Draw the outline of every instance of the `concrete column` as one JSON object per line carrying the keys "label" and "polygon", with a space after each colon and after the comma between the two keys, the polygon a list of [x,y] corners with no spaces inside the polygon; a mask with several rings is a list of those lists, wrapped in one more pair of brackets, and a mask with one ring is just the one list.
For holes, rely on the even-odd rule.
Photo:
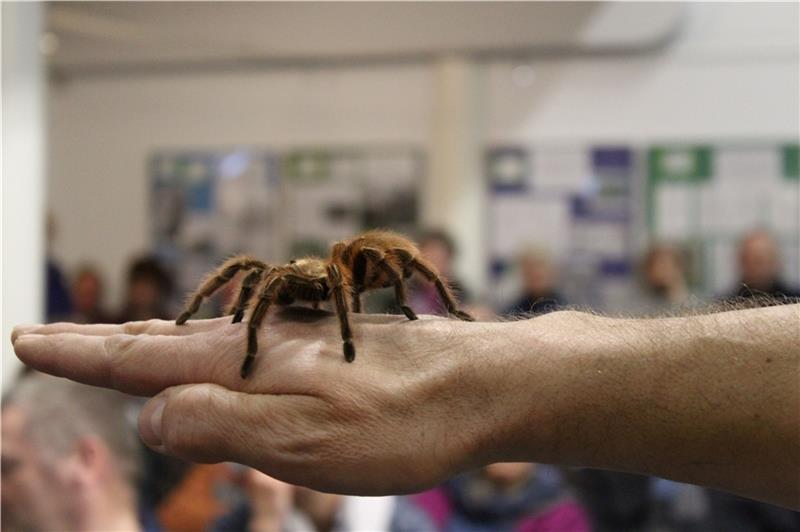
{"label": "concrete column", "polygon": [[423,221],[427,226],[446,229],[456,241],[459,253],[456,265],[457,273],[470,289],[480,293],[485,288],[484,229],[484,188],[482,172],[482,104],[480,67],[468,59],[459,57],[444,57],[435,64],[433,124],[429,166],[430,172],[429,178],[423,189]]}
{"label": "concrete column", "polygon": [[2,384],[6,388],[14,379],[21,365],[13,353],[9,338],[13,324],[42,322],[44,313],[44,154],[44,96],[46,91],[43,59],[39,49],[44,7],[43,3],[3,2],[0,10],[2,33],[2,328]]}

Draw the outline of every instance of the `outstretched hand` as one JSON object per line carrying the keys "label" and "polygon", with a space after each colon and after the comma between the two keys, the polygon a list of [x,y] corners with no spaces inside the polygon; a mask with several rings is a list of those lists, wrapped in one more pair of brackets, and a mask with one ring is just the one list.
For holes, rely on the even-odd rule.
{"label": "outstretched hand", "polygon": [[493,324],[468,324],[454,320],[429,318],[411,322],[403,317],[353,314],[354,336],[360,352],[354,364],[344,362],[336,317],[326,312],[290,308],[266,320],[259,337],[260,350],[251,375],[243,380],[239,371],[245,351],[245,324],[230,324],[230,318],[191,321],[183,325],[157,320],[116,325],[81,325],[64,323],[16,328],[12,338],[17,355],[24,363],[47,373],[136,395],[154,396],[139,414],[139,432],[145,443],[153,449],[197,462],[233,461],[249,465],[287,482],[339,493],[379,494],[417,491],[488,458],[481,449],[490,437],[491,401],[485,399],[491,392],[486,373],[467,360],[472,356],[461,347],[469,337],[479,340]]}
{"label": "outstretched hand", "polygon": [[369,495],[411,492],[430,487],[454,473],[493,462],[530,461],[629,471],[715,487],[797,509],[800,504],[800,486],[794,473],[800,464],[796,375],[800,365],[799,304],[776,307],[649,320],[603,318],[577,312],[556,312],[532,320],[504,323],[478,323],[432,318],[409,321],[403,317],[354,314],[351,321],[358,354],[353,364],[344,361],[337,319],[327,312],[288,308],[268,319],[259,330],[257,358],[251,376],[242,380],[239,371],[245,348],[245,324],[229,324],[230,318],[192,321],[182,326],[162,321],[108,325],[59,324],[17,328],[12,339],[17,355],[30,366],[48,373],[133,394],[154,395],[140,414],[139,430],[144,442],[155,449],[199,462],[233,461],[252,466],[277,479],[323,491]]}

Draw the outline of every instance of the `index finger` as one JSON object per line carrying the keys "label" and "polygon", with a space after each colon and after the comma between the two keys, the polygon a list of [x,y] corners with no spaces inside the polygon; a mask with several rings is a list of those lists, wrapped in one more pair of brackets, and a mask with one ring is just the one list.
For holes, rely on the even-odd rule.
{"label": "index finger", "polygon": [[14,344],[15,353],[23,362],[40,371],[87,384],[105,387],[136,395],[153,395],[168,387],[188,383],[211,382],[226,385],[232,388],[240,388],[242,384],[234,379],[237,358],[232,355],[242,349],[239,342],[231,342],[231,334],[199,334],[183,336],[164,336],[116,334],[108,336],[96,336],[67,332],[44,335],[26,334],[18,338]]}
{"label": "index finger", "polygon": [[62,322],[47,324],[23,325],[13,328],[11,339],[13,344],[23,335],[30,334],[49,335],[63,333],[72,333],[91,336],[109,336],[119,334],[138,335],[142,334],[180,336],[212,330],[230,323],[231,316],[209,319],[191,320],[182,325],[178,325],[172,320],[166,320],[154,319],[142,321],[134,321],[121,324],[82,324],[66,322]]}

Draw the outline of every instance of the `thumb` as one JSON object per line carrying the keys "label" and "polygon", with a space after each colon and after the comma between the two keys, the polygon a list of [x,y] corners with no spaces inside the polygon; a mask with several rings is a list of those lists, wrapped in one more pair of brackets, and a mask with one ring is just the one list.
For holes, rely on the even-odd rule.
{"label": "thumb", "polygon": [[269,443],[264,441],[267,436],[264,425],[272,416],[278,415],[277,408],[270,413],[273,396],[248,394],[229,390],[221,386],[210,384],[193,384],[168,388],[147,402],[140,413],[138,421],[139,432],[143,441],[154,450],[196,462],[209,463],[228,461],[251,464],[258,459],[256,452],[263,458],[270,450]]}

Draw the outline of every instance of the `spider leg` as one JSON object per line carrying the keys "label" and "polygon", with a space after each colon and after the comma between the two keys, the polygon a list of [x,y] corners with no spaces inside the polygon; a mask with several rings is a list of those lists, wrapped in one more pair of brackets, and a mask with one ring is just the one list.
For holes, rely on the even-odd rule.
{"label": "spider leg", "polygon": [[242,321],[248,303],[257,285],[261,279],[264,273],[263,269],[256,267],[246,276],[242,282],[237,300],[234,306],[231,307],[229,314],[233,314],[233,318],[232,323],[237,323]]}
{"label": "spider leg", "polygon": [[340,323],[341,335],[343,342],[343,351],[346,362],[352,362],[355,358],[355,348],[352,339],[352,333],[349,322],[348,315],[348,302],[345,296],[345,285],[338,267],[334,264],[330,264],[327,269],[329,283],[333,293],[333,301],[335,310]]}
{"label": "spider leg", "polygon": [[[352,311],[359,313],[362,311],[362,303],[360,294],[363,290],[365,280],[367,261],[367,259],[363,253],[359,253],[354,257],[352,269],[352,281],[353,285],[352,304]],[[334,251],[334,256],[337,256]],[[339,254],[341,257],[341,252]]]}
{"label": "spider leg", "polygon": [[258,350],[257,336],[258,330],[269,308],[275,297],[275,293],[283,286],[283,279],[277,276],[273,276],[266,279],[262,285],[257,297],[258,301],[247,323],[247,353],[240,370],[240,374],[243,379],[248,376]]}
{"label": "spider leg", "polygon": [[266,270],[269,266],[262,262],[247,256],[237,256],[227,260],[211,275],[203,282],[193,295],[185,307],[183,311],[176,320],[176,325],[182,325],[194,314],[198,311],[204,299],[211,296],[219,289],[233,279],[233,278],[241,269],[250,269],[254,267],[259,267]]}
{"label": "spider leg", "polygon": [[460,320],[469,321],[474,321],[474,318],[469,314],[459,309],[454,296],[452,292],[436,271],[435,267],[422,257],[413,257],[406,250],[392,250],[398,252],[398,255],[407,259],[407,264],[418,272],[430,282],[434,284],[440,297],[445,305],[449,313]]}
{"label": "spider leg", "polygon": [[395,297],[399,307],[410,321],[418,319],[416,314],[407,303],[406,292],[402,273],[397,271],[390,263],[386,261],[386,254],[382,251],[378,249],[365,247],[361,251],[367,259],[370,262],[376,267],[382,269],[394,285]]}

